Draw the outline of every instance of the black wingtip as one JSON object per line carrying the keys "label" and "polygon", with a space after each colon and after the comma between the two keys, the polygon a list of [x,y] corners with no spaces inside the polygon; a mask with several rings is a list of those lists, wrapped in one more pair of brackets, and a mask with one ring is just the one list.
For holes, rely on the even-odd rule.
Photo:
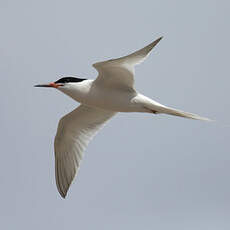
{"label": "black wingtip", "polygon": [[65,199],[67,194],[67,192],[65,193],[61,191],[58,190],[61,197],[61,198]]}
{"label": "black wingtip", "polygon": [[156,41],[158,43],[162,38],[163,40],[163,36],[159,37]]}
{"label": "black wingtip", "polygon": [[160,38],[159,36],[159,38],[155,40],[151,43],[148,45],[150,49],[150,50],[154,48],[160,41],[163,37],[162,35]]}

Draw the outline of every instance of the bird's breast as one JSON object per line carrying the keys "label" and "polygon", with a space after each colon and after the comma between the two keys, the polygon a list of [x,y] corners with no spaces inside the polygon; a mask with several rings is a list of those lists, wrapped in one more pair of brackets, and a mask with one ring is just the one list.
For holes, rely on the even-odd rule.
{"label": "bird's breast", "polygon": [[76,85],[75,88],[66,90],[66,91],[62,90],[63,92],[72,98],[80,103],[88,105],[93,107],[97,107],[102,109],[109,110],[117,112],[138,112],[141,110],[140,106],[136,103],[134,102],[135,97],[137,97],[137,94],[135,90],[120,89],[98,86],[94,84],[83,85],[82,83],[81,87]]}
{"label": "bird's breast", "polygon": [[123,89],[113,89],[107,88],[99,89],[101,88],[96,88],[87,94],[86,98],[84,98],[82,102],[91,106],[95,106],[106,110],[109,110],[117,112],[142,112],[142,108],[136,103],[135,104],[135,99],[137,95],[136,91],[131,91]]}

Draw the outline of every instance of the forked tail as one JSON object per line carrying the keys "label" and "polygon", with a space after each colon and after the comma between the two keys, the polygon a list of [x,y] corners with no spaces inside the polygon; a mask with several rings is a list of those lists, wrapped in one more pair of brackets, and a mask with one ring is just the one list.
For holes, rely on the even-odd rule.
{"label": "forked tail", "polygon": [[198,120],[209,121],[214,121],[210,119],[205,117],[202,117],[198,115],[191,113],[186,112],[179,110],[164,106],[164,107],[159,108],[157,112],[159,113],[163,113],[171,115],[178,116],[182,117],[187,118]]}
{"label": "forked tail", "polygon": [[207,121],[214,121],[210,119],[205,117],[202,117],[196,114],[192,113],[185,112],[181,110],[171,108],[158,103],[154,102],[155,103],[147,104],[146,108],[150,109],[151,112],[157,114],[162,113],[171,115],[181,117],[188,118],[196,120]]}
{"label": "forked tail", "polygon": [[205,117],[202,117],[196,114],[185,112],[181,110],[176,109],[169,107],[168,107],[153,100],[143,95],[138,95],[138,98],[141,103],[141,104],[148,112],[156,114],[167,114],[181,117],[193,119],[197,120],[208,121],[214,121],[210,119]]}

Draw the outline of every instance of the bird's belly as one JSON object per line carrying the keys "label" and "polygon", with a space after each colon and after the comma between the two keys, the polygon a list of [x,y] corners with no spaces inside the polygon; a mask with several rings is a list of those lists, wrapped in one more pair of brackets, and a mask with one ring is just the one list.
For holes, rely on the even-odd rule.
{"label": "bird's belly", "polygon": [[83,104],[85,104],[89,106],[96,107],[107,110],[109,110],[117,112],[146,112],[146,110],[141,104],[137,102],[136,98],[140,96],[139,95],[134,89],[133,91],[124,89],[116,89],[96,87],[92,86],[89,90],[84,90],[86,91],[81,90],[77,91],[76,90],[70,93],[68,92],[64,92],[75,100]]}
{"label": "bird's belly", "polygon": [[136,104],[134,99],[136,96],[136,92],[132,92],[119,90],[105,90],[101,91],[97,91],[91,95],[89,94],[82,103],[88,104],[88,105],[108,110],[119,112],[145,112],[145,109],[143,108],[138,104]]}

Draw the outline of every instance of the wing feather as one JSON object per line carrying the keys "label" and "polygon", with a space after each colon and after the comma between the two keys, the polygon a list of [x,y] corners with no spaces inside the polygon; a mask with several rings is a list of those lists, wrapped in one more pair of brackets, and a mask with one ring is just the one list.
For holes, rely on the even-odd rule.
{"label": "wing feather", "polygon": [[80,105],[80,106],[68,114],[63,117],[59,122],[56,136],[54,145],[55,149],[55,168],[56,182],[58,190],[61,195],[64,199],[73,179],[80,165],[83,153],[89,142],[106,121],[110,119],[115,113],[110,111],[103,110],[86,106],[87,105]]}
{"label": "wing feather", "polygon": [[145,60],[150,52],[157,44],[162,38],[163,37],[161,37],[156,40],[150,44],[139,50],[133,53],[126,56],[115,59],[111,59],[106,61],[100,62],[98,62],[92,65],[97,69],[97,70],[99,74],[96,80],[109,86],[118,87],[116,86],[133,88],[134,82],[134,66],[138,64],[139,64]]}

